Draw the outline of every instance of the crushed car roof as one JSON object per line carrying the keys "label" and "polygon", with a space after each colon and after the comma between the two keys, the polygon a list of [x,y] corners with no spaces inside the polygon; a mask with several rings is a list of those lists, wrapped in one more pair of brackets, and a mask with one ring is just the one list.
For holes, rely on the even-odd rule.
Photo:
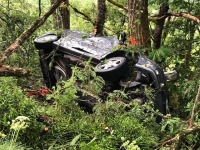
{"label": "crushed car roof", "polygon": [[102,57],[110,53],[111,53],[111,51],[115,46],[119,44],[119,40],[116,37],[112,36],[103,36],[99,37],[89,36],[85,33],[84,32],[68,30],[65,30],[63,35],[62,36],[59,40],[54,42],[54,45],[58,46],[63,48],[63,50],[70,51],[70,50],[74,51],[79,50],[77,51],[85,52],[92,55],[94,57]]}

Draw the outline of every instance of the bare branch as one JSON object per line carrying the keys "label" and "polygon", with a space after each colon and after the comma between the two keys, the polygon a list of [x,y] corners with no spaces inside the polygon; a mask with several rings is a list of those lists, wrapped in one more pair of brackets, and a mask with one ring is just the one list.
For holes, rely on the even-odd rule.
{"label": "bare branch", "polygon": [[200,23],[200,19],[195,16],[194,16],[191,14],[185,12],[182,12],[178,13],[169,13],[169,15],[179,17],[183,17],[188,18],[197,22],[198,23]]}
{"label": "bare branch", "polygon": [[181,144],[184,138],[188,135],[193,133],[198,132],[200,131],[200,126],[198,125],[194,125],[193,127],[185,129],[186,130],[183,130],[177,134],[172,138],[162,143],[160,147],[159,147],[154,150],[158,150],[164,146],[168,144],[169,146],[170,144],[170,150],[180,150]]}
{"label": "bare branch", "polygon": [[107,0],[107,1],[120,8],[128,12],[128,8],[124,7],[125,6],[119,3],[114,0]]}
{"label": "bare branch", "polygon": [[82,12],[80,11],[76,8],[69,4],[74,11],[79,14],[83,16],[85,19],[93,24],[94,24],[94,21],[88,16]]}
{"label": "bare branch", "polygon": [[182,12],[178,13],[168,13],[161,16],[155,16],[149,17],[149,20],[154,21],[155,21],[165,18],[169,16],[182,17],[190,19],[198,23],[199,24],[200,23],[200,19],[198,17],[194,16],[191,14],[185,12]]}
{"label": "bare branch", "polygon": [[[73,10],[77,13],[83,16],[82,20],[83,19],[84,19],[88,21],[94,25],[95,25],[95,21],[94,21],[88,16],[76,8],[71,5],[70,5]],[[110,28],[109,28],[105,26],[103,27],[108,30],[109,30],[114,33],[117,34],[115,31]]]}

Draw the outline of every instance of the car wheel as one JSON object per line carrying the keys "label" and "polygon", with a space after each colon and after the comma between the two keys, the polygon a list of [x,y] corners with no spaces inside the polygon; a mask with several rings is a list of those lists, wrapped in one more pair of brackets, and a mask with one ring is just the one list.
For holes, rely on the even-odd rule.
{"label": "car wheel", "polygon": [[51,49],[52,48],[52,44],[53,42],[58,40],[59,39],[56,34],[52,33],[48,33],[50,34],[45,34],[40,36],[34,40],[35,47],[39,50],[42,49]]}
{"label": "car wheel", "polygon": [[57,82],[58,82],[62,80],[66,81],[67,80],[67,76],[65,72],[60,66],[57,65],[53,68],[55,69],[54,76]]}
{"label": "car wheel", "polygon": [[96,66],[97,70],[97,75],[104,77],[117,77],[121,75],[126,71],[128,66],[127,61],[128,60],[124,57],[112,57],[114,58],[109,58],[105,60],[104,60],[101,62]]}

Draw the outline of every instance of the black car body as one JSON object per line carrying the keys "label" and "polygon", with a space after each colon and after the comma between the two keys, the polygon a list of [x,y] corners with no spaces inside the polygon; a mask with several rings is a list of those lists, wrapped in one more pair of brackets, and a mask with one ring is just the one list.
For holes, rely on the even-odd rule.
{"label": "black car body", "polygon": [[[124,88],[128,91],[138,88],[144,91],[146,86],[151,86],[154,90],[154,105],[155,109],[165,115],[166,113],[168,98],[165,75],[163,71],[158,64],[149,59],[145,56],[139,53],[135,53],[135,55],[130,54],[126,54],[125,51],[120,50],[112,51],[113,48],[119,45],[121,41],[119,41],[116,37],[112,36],[97,37],[93,36],[86,36],[86,34],[82,32],[76,31],[66,30],[61,37],[57,37],[57,35],[53,33],[45,34],[36,38],[34,42],[35,46],[38,51],[40,57],[41,67],[43,73],[43,77],[46,85],[50,88],[56,85],[56,82],[62,77],[63,80],[67,80],[71,74],[71,67],[78,64],[79,62],[86,61],[91,59],[91,65],[97,68],[97,75],[101,76],[105,81],[105,88],[107,92],[111,92],[116,89]],[[140,104],[144,103],[146,101],[145,92],[141,95],[131,95],[132,99],[136,99]],[[135,76],[127,78],[127,71],[130,71],[130,68],[134,68]],[[54,61],[52,69],[49,69],[49,66],[53,59]],[[159,116],[156,121],[160,122],[161,118]],[[56,51],[56,57],[54,54]]]}

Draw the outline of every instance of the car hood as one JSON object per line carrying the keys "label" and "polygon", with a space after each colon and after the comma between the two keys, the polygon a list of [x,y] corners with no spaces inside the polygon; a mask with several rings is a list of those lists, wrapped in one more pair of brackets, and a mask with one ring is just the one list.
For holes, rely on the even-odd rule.
{"label": "car hood", "polygon": [[88,37],[88,35],[82,32],[69,30],[66,30],[62,36],[58,41],[54,42],[54,44],[58,45],[67,51],[72,50],[78,50],[78,51],[87,53],[94,56],[102,57],[110,53],[111,51],[119,42],[117,38],[113,36],[109,36],[95,37],[94,36]]}

